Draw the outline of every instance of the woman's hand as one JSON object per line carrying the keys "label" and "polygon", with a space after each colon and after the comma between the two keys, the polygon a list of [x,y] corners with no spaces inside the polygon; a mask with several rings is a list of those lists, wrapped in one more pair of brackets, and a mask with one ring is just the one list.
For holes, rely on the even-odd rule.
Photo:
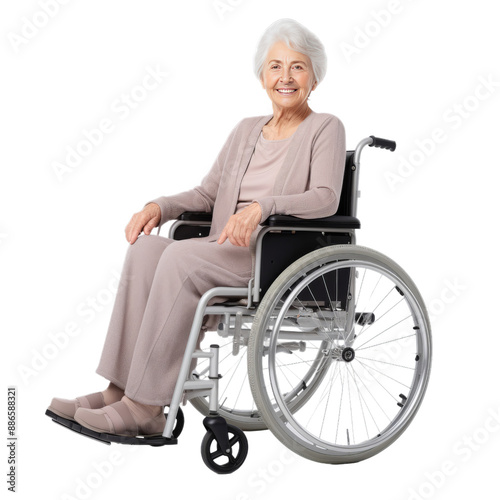
{"label": "woman's hand", "polygon": [[142,230],[144,234],[149,235],[153,229],[153,228],[157,226],[161,219],[161,210],[158,204],[154,203],[149,203],[142,211],[134,214],[125,229],[125,233],[127,241],[132,244],[136,241]]}
{"label": "woman's hand", "polygon": [[249,246],[252,232],[257,228],[262,216],[260,205],[256,202],[254,202],[238,213],[231,216],[217,241],[218,244],[222,244],[227,238],[234,246]]}

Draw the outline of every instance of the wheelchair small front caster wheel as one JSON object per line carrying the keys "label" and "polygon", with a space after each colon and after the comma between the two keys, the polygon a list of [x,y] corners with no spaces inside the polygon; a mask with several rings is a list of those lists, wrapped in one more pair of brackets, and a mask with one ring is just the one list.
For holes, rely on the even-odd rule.
{"label": "wheelchair small front caster wheel", "polygon": [[213,471],[220,474],[226,474],[231,473],[238,469],[245,461],[248,451],[248,441],[243,431],[236,427],[229,424],[227,426],[229,442],[229,447],[226,451],[221,449],[212,431],[208,430],[202,441],[201,448],[201,452],[203,460],[207,467]]}
{"label": "wheelchair small front caster wheel", "polygon": [[[172,432],[173,437],[178,438],[182,431],[184,426],[185,418],[184,420],[184,415],[182,409],[179,407],[176,417],[175,423]],[[166,419],[168,415],[168,408],[166,408],[165,415]]]}

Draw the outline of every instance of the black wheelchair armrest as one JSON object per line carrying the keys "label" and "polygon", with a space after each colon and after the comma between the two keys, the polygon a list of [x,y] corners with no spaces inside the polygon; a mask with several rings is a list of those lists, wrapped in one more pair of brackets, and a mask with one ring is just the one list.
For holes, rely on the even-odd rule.
{"label": "black wheelchair armrest", "polygon": [[212,212],[196,212],[186,211],[179,215],[178,220],[186,221],[207,222],[211,222],[212,220],[212,216],[213,216]]}
{"label": "black wheelchair armrest", "polygon": [[170,228],[169,234],[169,238],[176,240],[205,237],[209,235],[211,229],[211,225],[213,214],[210,212],[186,211],[178,215],[177,219]]}
{"label": "black wheelchair armrest", "polygon": [[326,217],[313,219],[305,219],[287,215],[272,215],[262,223],[263,226],[276,227],[289,227],[304,228],[309,227],[326,228],[355,229],[360,229],[360,221],[355,217],[340,215],[334,215]]}
{"label": "black wheelchair armrest", "polygon": [[[360,229],[360,221],[355,217],[339,215],[335,215],[321,218],[310,219],[306,219],[288,215],[277,215],[272,215],[261,224],[262,226],[277,227],[290,227],[303,228],[307,227],[353,229]],[[207,222],[212,222],[213,212],[202,212],[186,211],[179,215],[178,220],[184,221]]]}

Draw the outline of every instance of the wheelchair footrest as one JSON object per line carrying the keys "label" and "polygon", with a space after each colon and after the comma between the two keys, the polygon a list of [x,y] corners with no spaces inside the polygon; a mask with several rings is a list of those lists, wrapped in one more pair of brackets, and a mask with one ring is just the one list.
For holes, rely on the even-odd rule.
{"label": "wheelchair footrest", "polygon": [[51,418],[55,422],[73,431],[106,444],[117,443],[122,444],[139,445],[162,446],[166,445],[177,444],[177,438],[172,438],[169,439],[162,436],[146,437],[123,436],[97,432],[83,426],[72,420],[64,418],[47,409],[45,414]]}

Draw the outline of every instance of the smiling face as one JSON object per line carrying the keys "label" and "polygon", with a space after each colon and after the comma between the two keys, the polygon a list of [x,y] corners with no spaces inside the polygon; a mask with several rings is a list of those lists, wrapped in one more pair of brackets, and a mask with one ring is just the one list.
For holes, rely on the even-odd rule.
{"label": "smiling face", "polygon": [[273,102],[273,107],[293,109],[307,107],[307,100],[310,92],[316,88],[317,84],[314,77],[311,62],[308,56],[290,49],[284,42],[277,42],[272,46],[267,55],[263,68],[261,80],[262,85]]}

